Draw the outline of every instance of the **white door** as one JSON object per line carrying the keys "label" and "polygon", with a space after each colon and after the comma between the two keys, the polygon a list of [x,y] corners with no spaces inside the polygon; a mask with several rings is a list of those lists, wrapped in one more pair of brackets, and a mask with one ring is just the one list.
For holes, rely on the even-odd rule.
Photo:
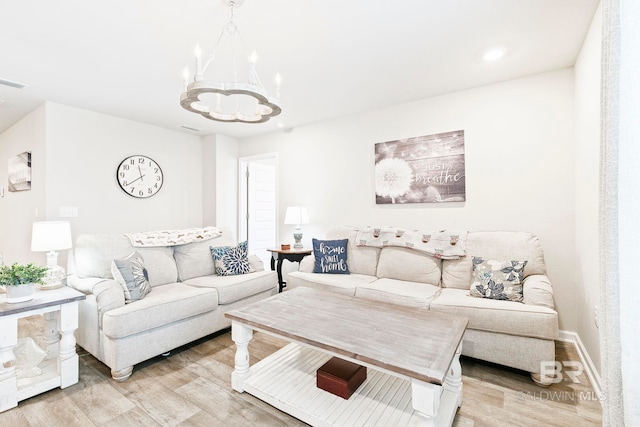
{"label": "white door", "polygon": [[269,268],[271,253],[267,249],[276,247],[277,223],[277,207],[276,186],[277,162],[275,157],[272,155],[266,158],[250,159],[240,159],[241,181],[241,211],[239,240],[248,240],[249,253],[258,255],[265,264],[265,268]]}

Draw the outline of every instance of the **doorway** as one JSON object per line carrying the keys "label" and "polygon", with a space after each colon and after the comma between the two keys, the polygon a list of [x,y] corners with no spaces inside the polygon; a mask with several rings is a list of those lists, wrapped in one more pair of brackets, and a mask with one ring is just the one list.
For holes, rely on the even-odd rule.
{"label": "doorway", "polygon": [[259,256],[267,269],[270,262],[271,254],[267,249],[276,247],[277,239],[277,153],[272,153],[258,156],[244,157],[239,159],[240,206],[239,213],[239,241],[248,240],[249,253]]}

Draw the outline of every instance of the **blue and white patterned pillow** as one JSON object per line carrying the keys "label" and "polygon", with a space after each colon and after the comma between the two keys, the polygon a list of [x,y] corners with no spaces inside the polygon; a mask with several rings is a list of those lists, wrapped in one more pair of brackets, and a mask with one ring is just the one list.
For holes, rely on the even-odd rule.
{"label": "blue and white patterned pillow", "polygon": [[217,275],[224,276],[229,276],[249,273],[255,271],[248,262],[248,242],[244,241],[235,246],[210,247],[211,253],[214,261],[215,271]]}
{"label": "blue and white patterned pillow", "polygon": [[130,303],[144,298],[151,290],[148,273],[141,256],[138,252],[134,252],[123,259],[114,259],[112,262],[111,271],[114,278],[123,288],[126,303]]}
{"label": "blue and white patterned pillow", "polygon": [[523,288],[522,281],[524,277],[524,269],[528,261],[507,261],[485,260],[482,258],[473,256],[473,269],[474,279],[470,288],[470,295],[477,297],[519,302],[523,302]]}

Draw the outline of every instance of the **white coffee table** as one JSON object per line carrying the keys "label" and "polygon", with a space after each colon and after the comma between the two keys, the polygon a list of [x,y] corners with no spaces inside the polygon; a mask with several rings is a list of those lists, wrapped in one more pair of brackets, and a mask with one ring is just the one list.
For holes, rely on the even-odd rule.
{"label": "white coffee table", "polygon": [[[466,318],[430,312],[424,309],[406,307],[305,288],[297,288],[225,314],[232,320],[232,337],[237,347],[231,385],[236,391],[249,393],[307,423],[320,426],[348,425],[417,425],[450,426],[462,401],[461,367],[459,361],[462,338],[468,322]],[[350,399],[345,400],[317,388],[315,380],[316,370],[333,355],[369,367],[368,378]],[[283,338],[292,343],[250,367],[248,347],[254,329]]]}

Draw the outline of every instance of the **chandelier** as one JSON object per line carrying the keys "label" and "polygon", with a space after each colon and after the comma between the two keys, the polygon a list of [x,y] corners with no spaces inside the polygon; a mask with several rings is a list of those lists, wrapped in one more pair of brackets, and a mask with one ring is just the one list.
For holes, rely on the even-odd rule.
{"label": "chandelier", "polygon": [[[281,113],[280,86],[282,81],[278,72],[275,77],[276,91],[274,98],[270,96],[262,84],[256,70],[257,55],[255,51],[249,55],[243,45],[238,27],[235,22],[235,8],[241,6],[244,0],[223,0],[229,7],[229,19],[227,23],[222,29],[212,53],[207,59],[203,67],[200,47],[196,45],[195,54],[195,72],[192,78],[187,67],[184,71],[184,91],[180,98],[180,105],[187,110],[200,115],[208,119],[223,122],[262,123]],[[222,68],[214,65],[215,54],[221,52],[221,41],[226,38],[230,39],[229,43],[231,60],[230,74],[225,75],[221,72]],[[238,82],[238,76],[245,65],[248,76],[245,82]],[[240,68],[236,57],[240,47],[247,62],[240,62]]]}

